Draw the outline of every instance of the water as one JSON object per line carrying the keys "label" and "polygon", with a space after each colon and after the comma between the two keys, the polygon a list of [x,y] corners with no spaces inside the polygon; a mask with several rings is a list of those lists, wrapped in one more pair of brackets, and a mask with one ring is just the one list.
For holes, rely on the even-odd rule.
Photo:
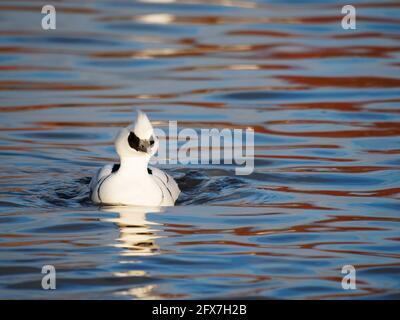
{"label": "water", "polygon": [[[154,299],[163,298],[293,298],[312,299],[337,298],[400,298],[400,252],[399,248],[400,62],[400,4],[395,1],[380,2],[352,1],[357,9],[357,31],[340,28],[341,6],[334,1],[280,4],[274,1],[177,1],[146,0],[138,1],[57,1],[57,30],[41,30],[41,1],[1,1],[0,6],[0,114],[1,118],[0,275],[0,298]],[[180,128],[255,128],[255,172],[248,176],[236,176],[232,165],[169,165],[164,168],[178,180],[183,192],[176,206],[161,211],[149,208],[101,208],[89,202],[87,185],[97,168],[116,159],[112,141],[118,129],[132,121],[136,107],[147,112],[156,127],[166,128],[169,120],[177,120]],[[57,290],[41,290],[41,268],[49,263],[57,269]],[[356,267],[357,290],[343,290],[341,268],[348,263]]]}

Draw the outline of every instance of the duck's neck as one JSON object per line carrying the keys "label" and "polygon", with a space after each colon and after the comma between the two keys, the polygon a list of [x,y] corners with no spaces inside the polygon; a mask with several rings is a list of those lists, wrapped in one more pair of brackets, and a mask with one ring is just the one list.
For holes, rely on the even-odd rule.
{"label": "duck's neck", "polygon": [[120,166],[119,171],[123,172],[124,175],[135,176],[139,177],[142,176],[148,175],[148,170],[147,172],[148,164],[150,158],[146,156],[141,156],[139,157],[120,157]]}

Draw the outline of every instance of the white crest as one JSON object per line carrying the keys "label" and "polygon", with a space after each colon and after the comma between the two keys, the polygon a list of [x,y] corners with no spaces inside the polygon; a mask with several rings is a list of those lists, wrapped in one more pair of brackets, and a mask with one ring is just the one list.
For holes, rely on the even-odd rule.
{"label": "white crest", "polygon": [[133,125],[131,130],[136,134],[136,136],[142,139],[148,140],[151,136],[153,133],[153,128],[146,114],[138,109],[136,120]]}

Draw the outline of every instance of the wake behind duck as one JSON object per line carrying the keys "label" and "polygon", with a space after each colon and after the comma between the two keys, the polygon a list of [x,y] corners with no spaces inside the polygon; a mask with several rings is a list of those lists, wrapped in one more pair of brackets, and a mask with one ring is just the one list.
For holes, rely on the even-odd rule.
{"label": "wake behind duck", "polygon": [[152,126],[146,115],[142,112],[138,111],[136,121],[127,127],[121,130],[115,140],[115,147],[120,159],[120,164],[109,164],[98,170],[97,174],[93,177],[89,185],[91,194],[92,201],[99,204],[116,205],[157,206],[173,206],[180,193],[179,187],[172,177],[159,169],[148,166],[150,158],[155,154],[158,149],[159,143]]}

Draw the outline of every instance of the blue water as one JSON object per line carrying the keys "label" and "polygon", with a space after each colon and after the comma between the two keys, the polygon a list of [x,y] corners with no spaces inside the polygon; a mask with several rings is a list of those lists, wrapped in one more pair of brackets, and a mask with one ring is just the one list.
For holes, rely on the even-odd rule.
{"label": "blue water", "polygon": [[[181,1],[89,1],[56,1],[57,30],[41,30],[41,3],[34,1],[0,1],[0,299],[125,299],[262,298],[302,299],[399,298],[400,154],[400,45],[400,4],[395,2],[352,1],[357,10],[357,30],[341,29],[341,3],[334,1],[282,2],[185,0]],[[177,120],[179,128],[212,129],[253,127],[255,131],[255,171],[249,176],[235,176],[235,165],[196,165],[168,164],[163,166],[178,182],[182,191],[176,206],[159,210],[152,208],[98,207],[89,200],[88,182],[98,167],[118,160],[112,142],[119,129],[132,121],[137,108],[146,112],[157,128],[167,129],[169,120]],[[44,264],[56,267],[56,290],[42,290],[41,271]],[[356,268],[357,289],[342,289],[342,267],[349,264]]]}

